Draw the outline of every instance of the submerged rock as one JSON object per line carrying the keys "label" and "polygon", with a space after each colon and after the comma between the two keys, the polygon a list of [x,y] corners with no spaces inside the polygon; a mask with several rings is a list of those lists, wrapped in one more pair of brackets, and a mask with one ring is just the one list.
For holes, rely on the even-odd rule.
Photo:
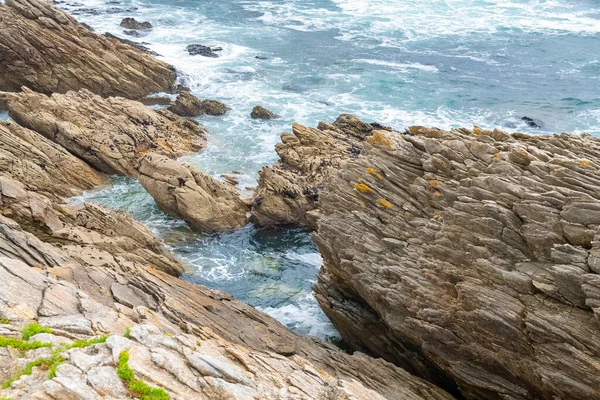
{"label": "submerged rock", "polygon": [[188,223],[192,229],[200,231],[217,231],[235,229],[247,224],[248,205],[241,200],[237,188],[227,183],[217,181],[215,178],[192,167],[156,154],[149,154],[141,159],[138,167],[140,183],[154,198],[161,209],[170,215],[182,219]]}
{"label": "submerged rock", "polygon": [[255,119],[270,120],[279,118],[280,117],[276,114],[261,106],[255,106],[250,114],[253,119]]}
{"label": "submerged rock", "polygon": [[156,152],[175,158],[202,150],[206,145],[205,138],[206,130],[194,120],[179,117],[167,110],[155,111],[138,102],[117,97],[103,98],[85,90],[47,96],[24,88],[22,93],[4,93],[0,95],[6,99],[10,116],[20,124],[39,133],[68,150],[102,172],[128,176],[137,176],[135,168],[140,157],[149,152]]}
{"label": "submerged rock", "polygon": [[103,96],[118,96],[137,99],[142,98],[151,93],[169,91],[177,78],[174,68],[130,46],[94,33],[89,30],[47,1],[39,0],[10,0],[0,5],[0,57],[2,64],[0,71],[0,90],[18,91],[22,85],[47,94],[56,92],[63,93],[72,90],[86,89]]}
{"label": "submerged rock", "polygon": [[127,17],[128,18],[124,18],[120,23],[120,26],[126,28],[126,29],[137,30],[148,30],[153,28],[153,27],[151,23],[146,21],[142,22],[137,21],[135,18]]}
{"label": "submerged rock", "polygon": [[543,123],[542,121],[525,116],[520,119],[525,122],[529,127],[534,128],[538,128],[538,129],[542,128],[544,124]]}
{"label": "submerged rock", "polygon": [[408,135],[375,132],[365,138],[363,155],[349,160],[328,182],[319,199],[320,218],[314,239],[324,259],[314,291],[321,306],[347,342],[355,349],[379,356],[446,387],[456,387],[468,399],[597,399],[600,385],[600,339],[598,335],[600,260],[600,139],[585,135],[531,136],[476,129],[443,130],[411,127]]}
{"label": "submerged rock", "polygon": [[217,58],[220,56],[215,52],[223,50],[220,48],[211,49],[210,47],[198,44],[191,44],[186,47],[186,49],[190,55],[195,56],[193,55],[198,55],[211,58]]}
{"label": "submerged rock", "polygon": [[169,110],[181,116],[188,117],[197,117],[203,115],[208,115],[217,116],[224,115],[229,109],[225,104],[215,100],[200,100],[188,91],[182,91],[177,98],[176,101],[171,103]]}

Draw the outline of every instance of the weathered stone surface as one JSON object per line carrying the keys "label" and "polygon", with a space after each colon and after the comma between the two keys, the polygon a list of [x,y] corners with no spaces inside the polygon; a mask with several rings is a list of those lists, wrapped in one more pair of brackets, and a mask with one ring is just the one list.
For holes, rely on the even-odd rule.
{"label": "weathered stone surface", "polygon": [[362,150],[365,134],[374,131],[372,127],[349,115],[343,115],[333,124],[320,123],[318,128],[309,128],[296,123],[292,128],[292,133],[281,134],[281,142],[275,146],[281,161],[270,167],[264,167],[260,174],[259,184],[252,209],[253,220],[262,226],[297,223],[312,226],[306,213],[317,208],[323,180],[332,175],[349,160],[358,156]]}
{"label": "weathered stone surface", "polygon": [[59,198],[74,195],[73,188],[84,190],[92,189],[105,183],[105,178],[99,173],[84,162],[72,155],[63,148],[35,132],[8,121],[0,121],[0,174],[21,182],[29,189],[36,192],[40,192],[50,197]]}
{"label": "weathered stone surface", "polygon": [[0,71],[0,90],[17,91],[23,86],[27,86],[37,91],[49,94],[56,92],[64,93],[71,90],[87,89],[102,96],[118,96],[137,99],[142,98],[151,93],[169,91],[177,78],[174,68],[132,47],[92,32],[47,1],[39,0],[7,0],[4,4],[0,4],[0,57],[2,61]]}
{"label": "weathered stone surface", "polygon": [[136,20],[135,18],[130,17],[126,17],[120,22],[120,26],[128,29],[139,30],[143,30],[152,29],[153,27],[151,23],[146,21],[141,22]]}
{"label": "weathered stone surface", "polygon": [[319,229],[314,238],[325,261],[315,289],[319,303],[343,336],[356,349],[377,355],[448,387],[456,384],[464,396],[471,399],[600,399],[600,373],[599,300],[597,258],[600,240],[600,140],[587,135],[527,136],[479,129],[446,131],[411,126],[407,135],[374,132],[366,138],[364,154],[348,162],[329,182],[320,199]]}
{"label": "weathered stone surface", "polygon": [[279,116],[278,115],[263,107],[256,105],[251,112],[251,117],[254,119],[270,120],[279,118]]}
{"label": "weathered stone surface", "polygon": [[171,103],[169,110],[178,115],[186,117],[197,117],[203,115],[207,115],[218,116],[223,115],[230,109],[224,104],[215,100],[200,100],[189,92],[187,91],[182,91],[178,96],[175,102]]}
{"label": "weathered stone surface", "polygon": [[225,182],[218,181],[208,174],[201,172],[190,166],[157,154],[149,154],[141,159],[138,168],[139,174],[138,178],[143,187],[152,195],[161,209],[172,216],[185,220],[193,229],[201,231],[216,231],[234,229],[246,225],[247,221],[248,205],[241,200],[237,188]]}
{"label": "weathered stone surface", "polygon": [[166,110],[155,111],[138,102],[118,97],[103,98],[85,90],[63,94],[43,95],[24,88],[23,92],[0,94],[6,101],[6,106],[11,117],[20,124],[39,133],[62,146],[104,173],[136,176],[135,167],[140,157],[149,152],[155,152],[174,158],[199,151],[205,147],[206,130],[194,120],[182,118]]}

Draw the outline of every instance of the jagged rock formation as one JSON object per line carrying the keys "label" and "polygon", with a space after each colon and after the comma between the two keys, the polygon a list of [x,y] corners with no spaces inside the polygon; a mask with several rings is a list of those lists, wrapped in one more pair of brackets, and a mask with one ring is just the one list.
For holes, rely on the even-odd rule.
{"label": "jagged rock formation", "polygon": [[281,141],[275,148],[281,160],[271,167],[264,167],[259,176],[259,184],[252,209],[253,220],[261,226],[298,223],[315,227],[320,193],[323,187],[323,180],[332,175],[347,162],[361,153],[365,136],[374,132],[374,127],[344,113],[333,124],[319,123],[318,128],[308,128],[297,123],[293,124],[292,133],[281,134]]}
{"label": "jagged rock formation", "polygon": [[138,180],[147,191],[152,195],[160,208],[168,214],[186,221],[192,229],[200,231],[217,231],[235,229],[247,224],[248,205],[240,199],[240,194],[236,187],[224,182],[220,182],[211,176],[192,167],[156,154],[149,154],[141,159],[138,168],[139,173]]}
{"label": "jagged rock formation", "polygon": [[257,105],[252,109],[251,114],[250,114],[253,119],[270,120],[279,118],[279,116],[278,115],[263,107]]}
{"label": "jagged rock formation", "polygon": [[32,191],[40,192],[50,197],[59,198],[75,195],[73,189],[88,190],[101,185],[105,182],[105,178],[99,173],[84,162],[72,155],[63,148],[35,132],[8,121],[0,121],[0,173],[4,176],[19,181]]}
{"label": "jagged rock formation", "polygon": [[0,8],[0,90],[17,91],[23,86],[27,86],[37,91],[49,94],[56,92],[63,93],[72,90],[86,89],[103,96],[118,96],[136,99],[142,98],[151,93],[169,91],[177,78],[174,68],[132,47],[96,34],[87,29],[72,18],[48,2],[41,0],[7,0]]}
{"label": "jagged rock formation", "polygon": [[600,399],[600,322],[600,140],[587,135],[528,136],[476,129],[449,131],[412,127],[406,135],[383,134],[367,137],[364,154],[348,162],[328,184],[319,202],[321,215],[314,239],[325,260],[315,290],[320,304],[345,339],[357,349],[377,355],[431,379],[457,385],[462,394],[469,399]]}
{"label": "jagged rock formation", "polygon": [[198,98],[187,91],[183,91],[178,96],[175,101],[170,104],[169,110],[178,115],[186,117],[197,117],[203,115],[219,116],[225,114],[229,109],[226,105],[219,101],[206,99],[201,101]]}
{"label": "jagged rock formation", "polygon": [[194,120],[179,117],[167,110],[155,111],[138,102],[118,97],[103,98],[85,90],[47,96],[25,88],[19,93],[0,93],[0,98],[4,98],[10,116],[21,125],[33,130],[62,146],[104,173],[131,176],[137,175],[135,168],[140,157],[149,152],[155,152],[174,158],[199,151],[205,147],[206,130]]}
{"label": "jagged rock formation", "polygon": [[130,17],[126,17],[120,22],[120,26],[128,29],[139,30],[143,30],[152,29],[153,27],[151,23],[146,21],[140,22],[138,21],[134,18]]}

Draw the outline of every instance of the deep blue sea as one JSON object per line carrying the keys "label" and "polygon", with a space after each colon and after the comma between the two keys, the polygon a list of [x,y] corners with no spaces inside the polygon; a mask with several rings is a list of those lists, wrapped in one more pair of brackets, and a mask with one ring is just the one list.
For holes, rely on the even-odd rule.
{"label": "deep blue sea", "polygon": [[[293,121],[313,126],[320,120],[332,121],[341,113],[351,113],[370,122],[377,121],[400,130],[416,124],[446,128],[478,125],[482,127],[534,133],[570,132],[600,134],[600,0],[555,1],[475,0],[241,0],[136,0],[128,1],[92,0],[69,0],[59,5],[101,33],[108,32],[144,43],[180,70],[185,84],[199,97],[217,99],[233,108],[225,117],[203,117],[198,119],[210,130],[209,149],[185,160],[214,175],[241,171],[240,189],[254,186],[259,169],[278,160],[273,148],[282,132],[289,130]],[[311,295],[311,287],[321,261],[306,231],[295,229],[259,230],[251,226],[229,233],[210,235],[191,233],[183,223],[169,219],[155,207],[154,202],[134,180],[118,178],[111,188],[85,194],[83,198],[130,211],[135,217],[152,227],[190,268],[184,279],[225,290],[274,316],[297,332],[322,337],[336,334]],[[153,23],[154,29],[137,38],[126,37],[118,23],[126,16]],[[224,48],[219,59],[188,55],[184,47],[193,43]],[[253,105],[262,104],[283,117],[275,122],[258,122],[248,118]],[[541,128],[531,127],[521,119],[526,116],[539,122]]]}

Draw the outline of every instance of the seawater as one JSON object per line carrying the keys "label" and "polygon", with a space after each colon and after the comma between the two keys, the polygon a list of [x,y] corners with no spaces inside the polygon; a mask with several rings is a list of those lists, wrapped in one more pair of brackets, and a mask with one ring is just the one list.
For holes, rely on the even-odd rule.
{"label": "seawater", "polygon": [[[144,43],[179,70],[186,83],[198,97],[221,100],[233,108],[226,116],[198,118],[211,132],[207,151],[183,159],[214,176],[238,171],[242,190],[256,185],[257,171],[278,159],[273,147],[294,120],[313,127],[319,120],[332,121],[341,113],[352,113],[367,121],[377,121],[401,131],[410,124],[443,127],[477,126],[532,133],[568,132],[600,135],[600,3],[595,0],[562,1],[458,0],[401,1],[385,0],[136,0],[120,2],[104,0],[74,0],[58,4],[94,29]],[[84,194],[81,198],[128,211],[153,229],[190,268],[184,279],[227,291],[272,315],[297,332],[324,337],[336,334],[310,294],[321,260],[306,231],[286,228],[260,230],[251,226],[229,233],[201,234],[191,232],[183,223],[166,217],[134,179],[116,178],[110,188]],[[138,38],[127,37],[118,23],[126,16],[153,23],[155,28]],[[224,48],[217,59],[188,55],[184,47],[193,43]],[[248,118],[252,107],[258,103],[283,116],[278,121],[260,122]],[[521,117],[533,118],[541,123],[540,129],[529,126]]]}

